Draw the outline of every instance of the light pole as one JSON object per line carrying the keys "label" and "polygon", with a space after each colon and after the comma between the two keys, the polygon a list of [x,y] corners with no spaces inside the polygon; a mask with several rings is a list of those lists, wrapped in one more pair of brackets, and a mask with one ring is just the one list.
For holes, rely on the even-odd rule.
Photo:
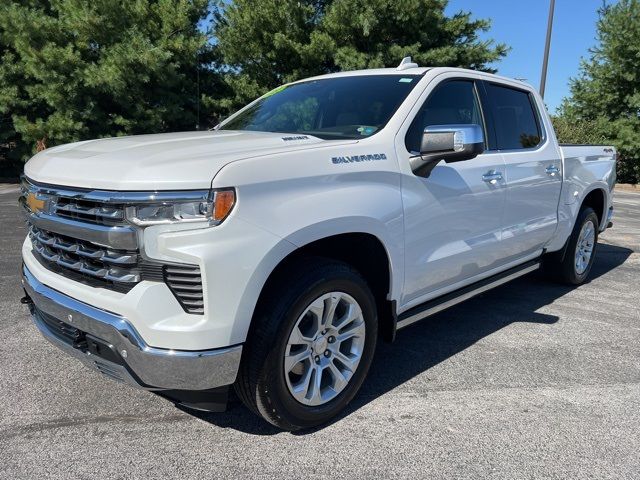
{"label": "light pole", "polygon": [[542,70],[540,86],[540,95],[544,98],[546,82],[547,71],[549,54],[551,39],[553,21],[555,6],[555,0],[550,0],[550,4],[548,20],[546,38],[544,54]]}

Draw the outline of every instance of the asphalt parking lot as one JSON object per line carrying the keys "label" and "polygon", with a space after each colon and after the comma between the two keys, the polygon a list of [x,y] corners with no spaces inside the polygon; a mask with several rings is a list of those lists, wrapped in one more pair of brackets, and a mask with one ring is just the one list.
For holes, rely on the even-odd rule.
{"label": "asphalt parking lot", "polygon": [[396,344],[379,346],[376,360],[363,390],[343,417],[325,428],[296,435],[275,430],[239,405],[224,414],[194,414],[179,409],[157,396],[123,386],[81,366],[40,337],[19,300],[22,294],[18,279],[20,246],[25,233],[16,205],[17,192],[10,188],[0,192],[0,478],[317,478],[519,478],[640,478],[640,194],[617,192],[615,227],[603,234],[590,282],[575,289],[547,283],[534,274],[477,297],[399,333]]}

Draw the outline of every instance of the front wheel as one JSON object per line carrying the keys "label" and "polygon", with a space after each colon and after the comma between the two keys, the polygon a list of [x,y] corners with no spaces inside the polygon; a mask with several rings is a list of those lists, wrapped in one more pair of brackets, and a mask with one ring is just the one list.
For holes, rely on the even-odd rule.
{"label": "front wheel", "polygon": [[313,427],[326,422],[337,415],[353,398],[363,382],[373,358],[377,337],[377,316],[374,298],[367,284],[358,272],[346,264],[327,259],[308,259],[284,271],[268,291],[268,299],[259,306],[246,346],[235,389],[245,405],[274,425],[287,430]]}
{"label": "front wheel", "polygon": [[594,262],[598,238],[598,232],[599,224],[598,217],[594,210],[589,207],[585,207],[579,212],[577,220],[568,242],[563,260],[557,260],[554,254],[545,259],[545,266],[547,270],[554,278],[563,283],[574,285],[578,285],[584,282],[588,276]]}

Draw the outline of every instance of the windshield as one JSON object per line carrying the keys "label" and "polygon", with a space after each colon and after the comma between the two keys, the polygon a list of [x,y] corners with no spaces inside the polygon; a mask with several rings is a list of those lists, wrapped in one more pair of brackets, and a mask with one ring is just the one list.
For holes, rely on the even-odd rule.
{"label": "windshield", "polygon": [[266,94],[236,117],[222,124],[219,130],[243,130],[305,134],[316,136],[324,139],[348,139],[368,137],[383,128],[398,107],[418,82],[419,75],[372,75],[370,76],[350,76],[316,80],[279,87]]}

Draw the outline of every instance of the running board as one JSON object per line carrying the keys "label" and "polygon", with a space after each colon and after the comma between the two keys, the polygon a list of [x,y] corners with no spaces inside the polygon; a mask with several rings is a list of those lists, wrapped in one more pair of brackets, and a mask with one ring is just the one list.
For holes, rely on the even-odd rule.
{"label": "running board", "polygon": [[441,311],[491,289],[534,271],[539,269],[541,264],[539,259],[536,259],[505,271],[488,278],[480,281],[419,305],[399,315],[397,320],[396,329],[401,329]]}

